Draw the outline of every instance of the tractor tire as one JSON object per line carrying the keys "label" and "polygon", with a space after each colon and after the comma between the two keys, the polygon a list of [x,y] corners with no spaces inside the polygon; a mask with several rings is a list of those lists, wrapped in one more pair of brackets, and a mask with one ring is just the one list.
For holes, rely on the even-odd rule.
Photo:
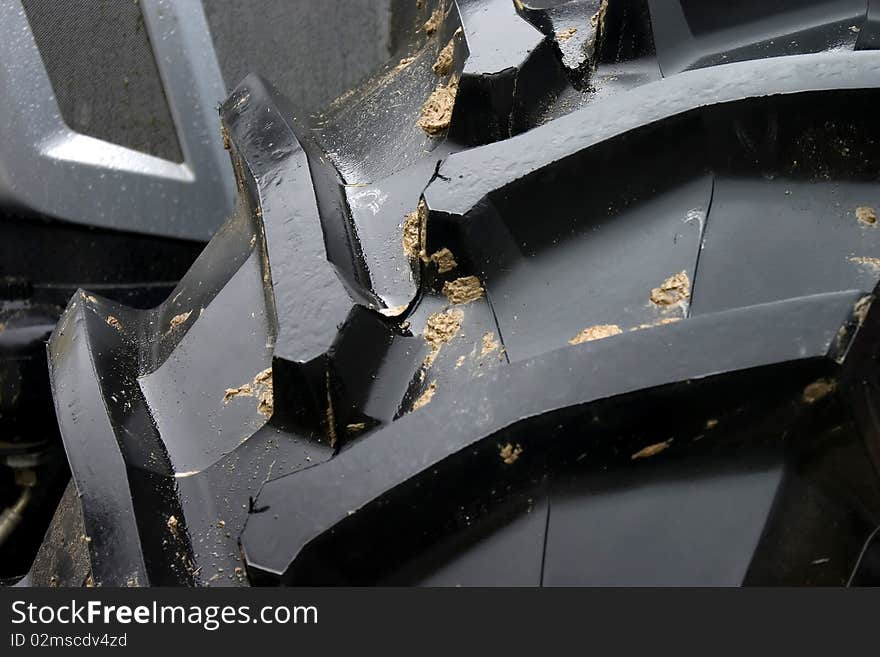
{"label": "tractor tire", "polygon": [[[83,289],[72,298],[49,343],[49,362],[55,406],[75,485],[55,525],[81,523],[90,569],[68,567],[72,584],[129,585],[836,585],[880,583],[880,393],[877,376],[880,309],[873,305],[880,272],[880,162],[878,6],[872,1],[753,3],[641,0],[444,0],[411,4],[398,50],[384,69],[313,116],[300,111],[257,74],[246,77],[220,108],[222,135],[236,175],[239,204],[165,302],[150,311],[133,309]],[[52,558],[55,526],[40,554]]]}

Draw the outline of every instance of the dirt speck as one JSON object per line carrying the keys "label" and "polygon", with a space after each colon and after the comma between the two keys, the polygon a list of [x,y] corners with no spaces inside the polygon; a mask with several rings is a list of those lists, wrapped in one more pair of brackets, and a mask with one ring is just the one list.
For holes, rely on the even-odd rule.
{"label": "dirt speck", "polygon": [[570,345],[577,345],[582,343],[602,339],[623,333],[618,325],[612,324],[609,325],[595,325],[582,330],[575,336],[568,341]]}
{"label": "dirt speck", "polygon": [[169,530],[174,534],[176,534],[178,529],[179,523],[178,519],[174,515],[168,516],[167,523],[166,523]]}
{"label": "dirt speck", "polygon": [[221,124],[221,134],[223,146],[224,150],[231,150],[231,143],[230,136],[226,127],[224,124]]}
{"label": "dirt speck", "polygon": [[118,319],[114,316],[108,315],[106,319],[106,323],[110,326],[117,330],[122,330],[122,326]]}
{"label": "dirt speck", "polygon": [[442,135],[450,125],[458,87],[458,80],[454,79],[445,85],[438,85],[423,105],[417,125],[425,131],[431,138],[436,138]]}
{"label": "dirt speck", "polygon": [[169,331],[174,330],[184,323],[185,323],[192,313],[192,310],[186,312],[175,315],[171,320],[169,324]]}
{"label": "dirt speck", "polygon": [[576,34],[578,28],[574,27],[570,27],[556,33],[556,39],[560,42],[564,42],[568,40]]}
{"label": "dirt speck", "polygon": [[515,445],[508,443],[500,447],[499,454],[503,462],[508,465],[514,464],[523,451],[523,448],[518,444]]}
{"label": "dirt speck", "polygon": [[436,391],[436,380],[430,383],[426,389],[415,401],[412,407],[412,411],[415,411],[425,406],[430,403]]}
{"label": "dirt speck", "polygon": [[811,383],[804,388],[802,396],[803,403],[812,404],[820,400],[833,392],[836,388],[836,382],[828,379],[820,379]]}
{"label": "dirt speck", "polygon": [[357,423],[350,423],[346,425],[346,428],[349,433],[358,433],[362,431],[366,428],[366,422],[359,422]]}
{"label": "dirt speck", "polygon": [[425,366],[429,367],[434,361],[442,346],[453,338],[460,328],[464,315],[463,311],[456,309],[451,309],[444,312],[435,313],[428,317],[423,336],[430,349],[430,353],[425,358]]}
{"label": "dirt speck", "polygon": [[422,256],[425,252],[427,209],[424,201],[420,201],[417,209],[406,215],[403,223],[402,240],[402,245],[404,252],[410,259],[414,260]]}
{"label": "dirt speck", "polygon": [[667,439],[669,440],[649,445],[643,448],[631,455],[631,459],[635,460],[643,458],[648,458],[654,456],[667,449],[673,441],[673,439]]}
{"label": "dirt speck", "polygon": [[459,369],[464,363],[466,359],[466,356],[462,355],[457,359],[454,367],[455,369]]}
{"label": "dirt speck", "polygon": [[875,208],[867,206],[860,206],[855,209],[855,215],[858,221],[867,225],[875,225],[877,222],[877,212]]}
{"label": "dirt speck", "polygon": [[443,8],[441,3],[441,6],[435,9],[428,19],[422,26],[423,31],[428,35],[431,35],[435,33],[442,23],[443,17]]}
{"label": "dirt speck", "polygon": [[688,277],[686,271],[681,271],[665,280],[659,287],[652,289],[650,296],[650,301],[656,305],[661,306],[670,306],[678,304],[687,300],[690,296],[690,282]]}
{"label": "dirt speck", "polygon": [[708,420],[707,420],[705,424],[705,428],[708,430],[714,429],[718,425],[719,421],[717,419],[713,418]]}
{"label": "dirt speck", "polygon": [[482,341],[481,356],[485,356],[497,350],[501,344],[497,341],[493,332],[488,332],[482,336]]}
{"label": "dirt speck", "polygon": [[483,289],[477,276],[466,276],[444,283],[443,288],[443,292],[451,304],[465,304],[476,300],[482,297],[483,293]]}
{"label": "dirt speck", "polygon": [[453,58],[455,42],[455,38],[453,37],[440,52],[436,60],[432,66],[432,69],[436,75],[441,76],[447,75],[451,70],[453,62]]}
{"label": "dirt speck", "polygon": [[436,264],[438,269],[438,273],[443,274],[448,272],[456,268],[457,264],[452,253],[448,248],[445,247],[430,255],[430,260]]}

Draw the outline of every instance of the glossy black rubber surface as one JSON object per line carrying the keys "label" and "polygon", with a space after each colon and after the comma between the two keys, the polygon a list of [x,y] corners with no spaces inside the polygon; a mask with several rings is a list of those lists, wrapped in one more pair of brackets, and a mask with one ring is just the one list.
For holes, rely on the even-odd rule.
{"label": "glossy black rubber surface", "polygon": [[[314,117],[301,116],[261,77],[246,77],[220,110],[240,190],[239,208],[161,307],[139,312],[83,291],[73,298],[49,346],[55,404],[80,501],[94,580],[106,584],[680,584],[841,584],[871,581],[874,532],[880,523],[875,358],[880,326],[873,300],[880,273],[877,218],[880,154],[874,110],[880,85],[880,54],[857,47],[857,29],[841,44],[833,38],[843,23],[871,27],[848,3],[790,3],[776,11],[726,12],[726,32],[706,23],[718,15],[684,4],[695,44],[665,30],[681,16],[647,3],[464,1],[424,7],[413,30],[411,55]],[[458,85],[448,130],[431,136],[416,124],[431,90]],[[805,12],[813,17],[808,37],[782,49],[767,49],[765,34],[783,34]],[[733,49],[726,39],[755,24],[767,27],[749,48]],[[448,43],[453,59],[447,70],[431,66]]]}

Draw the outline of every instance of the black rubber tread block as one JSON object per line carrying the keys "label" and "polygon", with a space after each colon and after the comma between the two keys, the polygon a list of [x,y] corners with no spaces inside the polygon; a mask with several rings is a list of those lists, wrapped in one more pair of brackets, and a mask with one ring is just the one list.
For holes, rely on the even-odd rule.
{"label": "black rubber tread block", "polygon": [[688,0],[680,3],[668,3],[661,0],[649,0],[657,57],[664,75],[669,76],[684,70],[747,60],[838,50],[852,50],[866,21],[866,4],[864,0],[788,0],[770,3],[723,3],[719,1]]}
{"label": "black rubber tread block", "polygon": [[559,2],[541,2],[529,1],[523,2],[517,7],[520,13],[544,34],[554,41],[560,53],[563,66],[571,73],[587,74],[590,67],[595,66],[598,49],[599,30],[604,26],[604,14],[607,9],[607,1],[604,9],[602,0],[570,0]]}
{"label": "black rubber tread block", "polygon": [[[423,25],[413,26],[414,39],[409,56],[389,64],[385,71],[331,105],[312,121],[313,136],[323,151],[321,158],[333,162],[343,179],[352,231],[363,258],[363,270],[377,304],[390,310],[409,305],[418,286],[420,263],[410,261],[402,251],[400,243],[403,218],[417,207],[420,194],[443,157],[466,146],[502,139],[531,128],[567,82],[553,43],[518,14],[508,0],[469,0],[438,4],[433,11],[443,18],[428,35]],[[448,133],[428,136],[418,125],[423,104],[435,88],[456,86]],[[447,71],[433,70],[435,62],[447,44],[452,46],[452,61]],[[433,15],[429,5],[422,16]]]}
{"label": "black rubber tread block", "polygon": [[[462,524],[457,495],[467,496],[473,511],[494,509],[493,493],[507,490],[521,477],[530,480],[529,467],[506,468],[526,458],[499,459],[499,445],[509,440],[542,464],[556,450],[576,461],[577,443],[565,443],[571,421],[583,420],[584,404],[702,378],[713,373],[742,371],[784,362],[803,361],[814,378],[837,361],[819,362],[836,351],[839,327],[849,321],[861,293],[841,293],[730,311],[561,350],[492,371],[451,397],[439,399],[346,449],[324,465],[266,483],[258,501],[265,512],[251,515],[241,540],[247,562],[256,580],[277,577],[292,583],[314,583],[315,578],[331,581],[370,581],[385,564],[384,553],[393,563],[397,550],[414,550],[420,542]],[[644,436],[635,432],[613,448],[633,455]],[[302,502],[279,520],[271,512],[291,498]],[[394,528],[396,548],[385,544],[385,528]],[[570,408],[568,422],[552,414]],[[723,358],[716,348],[723,343],[728,348]],[[523,505],[528,496],[516,496]],[[804,383],[794,383],[799,393]],[[345,538],[350,531],[358,538]]]}
{"label": "black rubber tread block", "polygon": [[872,289],[880,273],[873,256],[880,248],[880,235],[862,213],[880,204],[875,175],[880,166],[875,149],[880,137],[869,110],[874,92],[859,91],[828,94],[805,94],[758,105],[751,111],[722,110],[706,120],[711,141],[708,149],[715,174],[714,190],[692,298],[692,314],[821,292],[848,289]]}

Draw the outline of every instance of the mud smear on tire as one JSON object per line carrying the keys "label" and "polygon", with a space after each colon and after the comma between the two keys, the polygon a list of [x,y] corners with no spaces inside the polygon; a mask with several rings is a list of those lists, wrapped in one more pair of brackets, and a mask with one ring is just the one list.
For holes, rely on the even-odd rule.
{"label": "mud smear on tire", "polygon": [[238,397],[255,397],[258,402],[257,410],[261,414],[267,417],[271,416],[274,409],[274,400],[272,370],[271,367],[258,373],[250,383],[246,383],[236,388],[227,388],[224,393],[223,402],[225,404]]}
{"label": "mud smear on tire", "polygon": [[451,309],[444,312],[436,313],[428,317],[423,336],[430,349],[429,354],[425,357],[424,364],[425,369],[433,364],[443,345],[450,341],[459,332],[464,316],[463,310]]}
{"label": "mud smear on tire", "polygon": [[668,307],[680,304],[687,301],[690,297],[690,282],[688,277],[686,271],[682,271],[665,280],[660,286],[652,289],[650,295],[650,301],[657,306]]}
{"label": "mud smear on tire", "polygon": [[609,325],[597,325],[583,329],[575,336],[568,341],[570,345],[576,345],[617,335],[622,333],[621,328],[614,323]]}
{"label": "mud smear on tire", "polygon": [[402,236],[402,245],[404,253],[413,261],[424,256],[425,252],[426,230],[427,210],[424,201],[420,201],[417,209],[406,215],[403,223]]}
{"label": "mud smear on tire", "polygon": [[412,411],[415,411],[425,406],[430,403],[436,391],[437,387],[436,380],[431,382],[427,388],[415,401],[412,407]]}
{"label": "mud smear on tire", "polygon": [[669,439],[665,441],[649,445],[643,448],[631,455],[631,460],[635,460],[652,457],[666,450],[670,446],[674,439]]}
{"label": "mud smear on tire", "polygon": [[482,336],[482,343],[480,355],[485,356],[497,350],[500,346],[499,342],[495,338],[495,334],[492,332],[488,332]]}
{"label": "mud smear on tire", "polygon": [[475,276],[466,276],[444,283],[443,288],[443,292],[450,303],[458,305],[472,302],[479,299],[483,296],[483,289],[479,279]]}
{"label": "mud smear on tire", "polygon": [[455,37],[452,37],[440,52],[435,62],[432,66],[432,69],[435,74],[439,76],[445,76],[451,71],[453,63],[453,58],[455,42]]}
{"label": "mud smear on tire", "polygon": [[518,444],[514,445],[509,443],[499,447],[499,454],[503,462],[508,465],[511,465],[516,462],[523,451],[523,448]]}
{"label": "mud smear on tire", "polygon": [[856,208],[855,215],[858,221],[863,224],[872,226],[877,223],[877,213],[875,208],[867,206],[861,206]]}
{"label": "mud smear on tire", "polygon": [[868,268],[875,272],[880,272],[880,258],[874,257],[856,256],[852,256],[848,259],[854,263]]}
{"label": "mud smear on tire", "polygon": [[559,42],[563,42],[567,41],[577,33],[577,27],[571,27],[560,31],[556,33],[556,38]]}
{"label": "mud smear on tire", "polygon": [[432,254],[429,259],[437,265],[438,273],[442,274],[447,273],[457,267],[457,263],[452,252],[447,248],[445,247]]}
{"label": "mud smear on tire", "polygon": [[815,403],[835,391],[837,386],[835,381],[827,379],[820,379],[806,386],[802,394],[802,399],[804,403],[811,404]]}
{"label": "mud smear on tire", "polygon": [[454,78],[446,85],[441,84],[436,87],[422,107],[420,115],[416,124],[428,135],[433,138],[440,138],[446,131],[450,125],[458,87],[458,80]]}

